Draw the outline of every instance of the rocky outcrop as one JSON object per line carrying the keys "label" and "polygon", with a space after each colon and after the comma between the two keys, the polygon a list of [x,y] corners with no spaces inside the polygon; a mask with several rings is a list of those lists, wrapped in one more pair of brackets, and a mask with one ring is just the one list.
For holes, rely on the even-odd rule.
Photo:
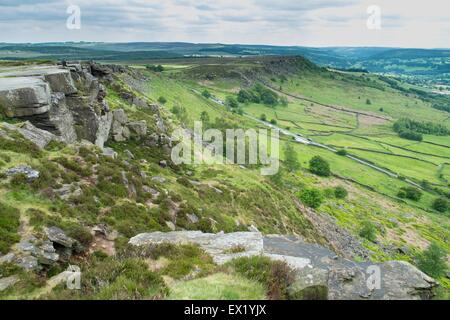
{"label": "rocky outcrop", "polygon": [[88,64],[70,63],[62,66],[28,66],[14,69],[8,68],[0,70],[0,112],[9,117],[14,117],[29,121],[36,127],[55,135],[65,142],[72,143],[78,140],[85,139],[102,148],[109,136],[112,120],[112,115],[105,99],[106,95],[106,90],[97,77],[111,76],[111,69],[92,63]]}
{"label": "rocky outcrop", "polygon": [[139,138],[144,137],[147,133],[147,124],[145,120],[129,122],[127,115],[123,109],[117,109],[113,111],[113,116],[111,130],[111,135],[114,141],[118,142],[122,142],[127,140],[132,137]]}
{"label": "rocky outcrop", "polygon": [[350,259],[357,257],[368,259],[369,255],[368,250],[364,248],[358,239],[352,235],[346,230],[338,226],[331,216],[319,213],[301,204],[298,200],[293,200],[299,210],[305,218],[307,218],[320,236],[326,239],[330,248],[344,257]]}
{"label": "rocky outcrop", "polygon": [[[428,299],[433,297],[437,282],[407,262],[399,261],[393,261],[381,263],[361,262],[355,262],[338,256],[332,251],[319,245],[307,243],[298,237],[273,236],[264,236],[258,232],[246,232],[209,234],[198,231],[177,231],[165,233],[159,232],[140,234],[130,239],[129,244],[137,246],[144,246],[164,243],[181,244],[190,243],[198,245],[211,255],[216,263],[221,264],[237,257],[245,256],[264,255],[274,260],[285,261],[294,272],[294,279],[288,290],[292,299],[370,300],[413,299]],[[238,247],[240,250],[231,250]]]}
{"label": "rocky outcrop", "polygon": [[14,167],[9,169],[5,171],[6,176],[14,176],[20,174],[24,174],[28,181],[32,181],[38,178],[39,178],[40,172],[28,166],[17,166],[19,167]]}
{"label": "rocky outcrop", "polygon": [[46,113],[50,110],[51,98],[51,92],[49,84],[45,82],[42,78],[36,78],[17,77],[13,78],[0,78],[0,111],[9,117],[18,117],[38,115]]}
{"label": "rocky outcrop", "polygon": [[[20,133],[25,139],[29,140],[42,149],[49,143],[54,140],[58,141],[60,138],[49,132],[38,128],[34,126],[34,125],[27,121],[27,122],[18,125],[14,125],[7,123],[1,123],[0,128],[3,128],[4,130],[16,132]],[[3,136],[8,137],[9,135],[5,133]]]}

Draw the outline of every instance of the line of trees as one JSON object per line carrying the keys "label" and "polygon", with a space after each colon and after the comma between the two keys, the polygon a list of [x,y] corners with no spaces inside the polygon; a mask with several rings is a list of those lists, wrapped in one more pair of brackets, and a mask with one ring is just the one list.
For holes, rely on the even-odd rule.
{"label": "line of trees", "polygon": [[415,141],[423,141],[423,134],[428,134],[432,135],[443,136],[450,135],[450,130],[446,127],[440,124],[429,122],[423,122],[417,121],[407,118],[401,118],[394,123],[393,128],[396,133],[402,138]]}

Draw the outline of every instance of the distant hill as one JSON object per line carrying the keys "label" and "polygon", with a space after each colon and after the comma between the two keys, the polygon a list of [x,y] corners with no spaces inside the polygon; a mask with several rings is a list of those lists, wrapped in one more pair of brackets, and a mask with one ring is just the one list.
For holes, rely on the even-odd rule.
{"label": "distant hill", "polygon": [[362,69],[370,72],[383,73],[406,76],[420,77],[447,83],[450,73],[450,49],[412,49],[377,47],[324,47],[320,48],[296,46],[249,45],[233,44],[201,44],[178,42],[142,42],[120,43],[86,42],[69,42],[59,43],[24,44],[0,44],[0,59],[7,60],[42,59],[62,59],[120,61],[139,61],[157,59],[188,57],[221,56],[233,57],[273,55],[292,56],[301,55],[322,66],[344,69]]}

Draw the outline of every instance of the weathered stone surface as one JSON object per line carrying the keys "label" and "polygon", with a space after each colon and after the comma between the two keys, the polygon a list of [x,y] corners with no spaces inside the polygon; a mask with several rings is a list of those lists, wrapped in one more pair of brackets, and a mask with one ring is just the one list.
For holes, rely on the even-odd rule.
{"label": "weathered stone surface", "polygon": [[62,200],[67,200],[72,197],[76,197],[81,195],[82,191],[80,187],[75,183],[71,184],[67,184],[61,186],[63,187],[54,190],[55,194],[59,196]]}
{"label": "weathered stone surface", "polygon": [[304,206],[296,200],[296,206],[311,223],[319,234],[327,240],[331,248],[346,258],[351,259],[357,256],[366,259],[369,257],[369,252],[362,245],[359,240],[344,229],[340,227],[333,221],[331,216],[318,213]]}
{"label": "weathered stone surface", "polygon": [[150,179],[154,182],[160,183],[162,184],[166,182],[166,178],[165,178],[161,176],[155,176]]}
{"label": "weathered stone surface", "polygon": [[140,120],[142,121],[136,121],[128,123],[127,126],[128,127],[130,131],[132,136],[142,137],[146,135],[147,133],[147,124],[145,120]]}
{"label": "weathered stone surface", "polygon": [[30,256],[26,256],[18,257],[16,260],[16,264],[25,269],[26,270],[32,270],[37,269],[39,265],[36,257],[29,255]]}
{"label": "weathered stone surface", "polygon": [[19,174],[23,174],[27,176],[28,181],[32,181],[38,178],[39,178],[39,171],[36,170],[28,166],[26,166],[22,165],[24,166],[20,166],[12,168],[11,168],[5,171],[5,174],[8,176],[13,176]]}
{"label": "weathered stone surface", "polygon": [[20,279],[16,276],[12,276],[8,277],[0,278],[0,292],[4,291],[10,287],[16,284],[19,280]]}
{"label": "weathered stone surface", "polygon": [[103,148],[103,155],[104,155],[113,159],[116,159],[118,154],[117,153],[116,151],[111,148],[107,147],[105,148]]}
{"label": "weathered stone surface", "polygon": [[27,122],[23,123],[19,125],[14,125],[6,123],[2,123],[1,125],[4,129],[15,131],[21,134],[24,138],[29,140],[35,144],[41,149],[45,147],[49,143],[54,140],[59,140],[59,138],[53,134],[47,131],[38,128],[34,126],[34,125],[27,121]]}
{"label": "weathered stone surface", "polygon": [[128,124],[128,118],[124,110],[122,109],[117,109],[113,111],[113,121],[119,123],[117,124],[125,125],[127,122]]}
{"label": "weathered stone surface", "polygon": [[112,115],[105,99],[106,89],[94,75],[103,75],[111,73],[108,68],[93,64],[88,66],[79,64],[69,66],[63,62],[62,66],[43,66],[33,67],[29,66],[16,69],[3,69],[0,73],[0,108],[8,117],[21,117],[29,121],[38,128],[49,132],[61,138],[65,143],[73,143],[77,140],[85,139],[94,143],[101,148],[109,136],[112,120]]}
{"label": "weathered stone surface", "polygon": [[[203,233],[199,231],[175,231],[166,233],[158,232],[143,234],[138,235],[130,239],[130,244],[139,246],[158,243],[170,243],[181,244],[192,243],[200,245],[205,251],[212,255],[215,262],[219,264],[222,264],[236,257],[242,256],[257,255],[262,253],[263,245],[263,240],[261,234],[257,233],[242,232],[226,234],[225,233],[213,234]],[[236,247],[242,247],[246,249],[242,252],[236,253],[228,253],[230,249],[235,248]]]}
{"label": "weathered stone surface", "polygon": [[69,95],[76,93],[77,91],[69,70],[67,69],[55,66],[28,66],[28,67],[18,70],[2,72],[0,76],[7,77],[39,77],[44,79],[50,86],[52,92],[60,92]]}
{"label": "weathered stone surface", "polygon": [[51,92],[49,84],[45,82],[42,78],[32,77],[26,77],[4,78],[0,78],[0,112],[2,112],[9,117],[19,117],[43,114],[44,113],[49,111],[51,102]]}
{"label": "weathered stone surface", "polygon": [[0,257],[0,264],[6,263],[10,263],[14,261],[15,257],[16,257],[14,253],[9,253]]}
{"label": "weathered stone surface", "polygon": [[198,219],[197,215],[193,214],[187,214],[186,216],[190,223],[195,224],[199,222],[199,217]]}
{"label": "weathered stone surface", "polygon": [[[395,261],[382,263],[356,262],[336,256],[334,252],[319,245],[304,242],[301,238],[272,235],[273,236],[264,236],[258,232],[241,232],[226,234],[222,233],[214,234],[203,233],[199,231],[177,231],[165,233],[157,232],[138,235],[130,239],[129,243],[138,246],[162,243],[182,244],[187,243],[197,244],[213,257],[216,263],[221,264],[240,256],[264,255],[274,260],[283,261],[293,270],[294,280],[288,290],[291,299],[316,299],[349,300],[371,299],[375,300],[404,299],[427,299],[432,298],[437,282],[407,262]],[[379,287],[373,285],[373,269],[380,271],[380,280]],[[230,253],[232,248],[244,249],[237,253]]]}
{"label": "weathered stone surface", "polygon": [[68,248],[72,248],[76,241],[65,234],[64,231],[56,227],[50,227],[45,229],[45,232],[49,240],[53,242]]}
{"label": "weathered stone surface", "polygon": [[112,113],[108,113],[103,115],[98,118],[98,125],[95,139],[95,143],[98,147],[103,148],[104,144],[108,139],[111,126],[112,122]]}

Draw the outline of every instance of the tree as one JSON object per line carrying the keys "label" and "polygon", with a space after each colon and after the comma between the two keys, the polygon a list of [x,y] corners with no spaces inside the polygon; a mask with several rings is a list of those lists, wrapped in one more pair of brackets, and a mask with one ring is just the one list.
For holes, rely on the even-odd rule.
{"label": "tree", "polygon": [[448,200],[444,198],[436,198],[434,201],[432,206],[436,211],[444,213],[445,212],[449,210],[450,206],[450,204]]}
{"label": "tree", "polygon": [[310,171],[315,174],[320,176],[327,177],[331,175],[330,165],[329,164],[326,160],[319,156],[314,156],[310,161],[309,163],[310,167]]}
{"label": "tree", "polygon": [[290,172],[294,172],[300,168],[300,164],[298,158],[297,152],[296,152],[291,144],[292,143],[286,143],[284,150],[284,155],[285,159],[284,163],[286,167]]}
{"label": "tree", "polygon": [[202,121],[204,128],[209,127],[210,119],[209,114],[205,111],[204,110],[201,114],[200,119]]}
{"label": "tree", "polygon": [[265,121],[267,121],[267,116],[265,114],[261,114],[260,119],[260,120]]}
{"label": "tree", "polygon": [[417,258],[417,265],[419,269],[430,276],[435,278],[439,278],[444,275],[447,269],[446,252],[440,248],[437,244],[433,242],[429,246],[426,250],[421,253]]}
{"label": "tree", "polygon": [[377,237],[376,234],[376,228],[374,224],[369,221],[365,221],[364,220],[363,225],[359,233],[360,236],[372,242],[375,242]]}
{"label": "tree", "polygon": [[345,149],[341,149],[336,152],[336,153],[341,156],[346,156],[347,154],[347,150]]}
{"label": "tree", "polygon": [[208,99],[211,98],[212,95],[211,94],[208,90],[205,89],[202,93],[202,96]]}
{"label": "tree", "polygon": [[302,202],[303,204],[314,209],[318,208],[322,203],[323,201],[323,195],[321,191],[315,188],[304,188],[299,194],[299,198]]}
{"label": "tree", "polygon": [[281,96],[279,100],[281,105],[285,107],[288,106],[288,100],[285,96]]}
{"label": "tree", "polygon": [[239,103],[238,102],[235,98],[231,96],[227,96],[226,101],[226,105],[232,109],[237,108],[239,107]]}
{"label": "tree", "polygon": [[188,119],[188,115],[186,109],[183,107],[178,105],[174,105],[172,109],[172,113],[176,116],[181,123],[186,123]]}
{"label": "tree", "polygon": [[162,104],[164,104],[168,101],[167,100],[165,97],[161,96],[158,98],[158,102]]}
{"label": "tree", "polygon": [[344,187],[340,186],[336,186],[334,190],[334,194],[337,199],[344,199],[346,198],[348,194],[347,190]]}
{"label": "tree", "polygon": [[366,99],[366,103],[367,105],[371,105],[372,103],[370,99]]}
{"label": "tree", "polygon": [[277,120],[275,119],[271,119],[270,122],[272,125],[276,125],[277,124]]}

